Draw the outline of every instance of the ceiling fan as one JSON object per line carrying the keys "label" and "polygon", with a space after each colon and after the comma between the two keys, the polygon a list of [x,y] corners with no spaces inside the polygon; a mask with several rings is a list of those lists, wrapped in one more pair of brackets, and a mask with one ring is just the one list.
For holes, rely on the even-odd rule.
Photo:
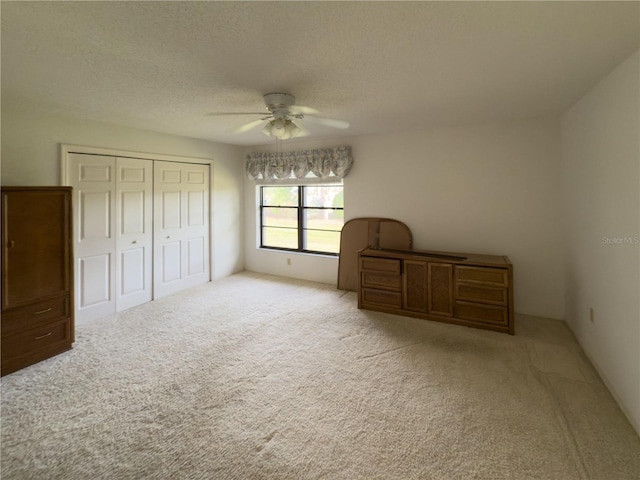
{"label": "ceiling fan", "polygon": [[334,128],[345,129],[349,127],[349,123],[345,121],[325,118],[314,116],[319,112],[313,108],[295,104],[296,100],[292,94],[274,92],[265,94],[263,97],[267,112],[214,113],[209,115],[261,115],[260,119],[254,120],[235,129],[232,133],[243,133],[263,125],[262,131],[265,135],[284,140],[300,136],[308,135],[308,131],[304,127],[301,121],[318,124]]}

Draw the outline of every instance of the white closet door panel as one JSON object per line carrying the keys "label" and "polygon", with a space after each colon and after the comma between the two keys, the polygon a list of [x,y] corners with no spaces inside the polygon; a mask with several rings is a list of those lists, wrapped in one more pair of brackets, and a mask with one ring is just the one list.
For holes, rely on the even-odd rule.
{"label": "white closet door panel", "polygon": [[[84,158],[77,158],[80,163],[76,176],[80,182],[96,182],[103,183],[112,181],[113,173],[112,157],[106,157],[91,155],[86,155],[72,154],[75,156]],[[104,164],[96,163],[101,158],[109,159]]]}
{"label": "white closet door panel", "polygon": [[162,271],[163,273],[162,280],[163,285],[181,280],[182,276],[182,265],[181,242],[176,242],[164,243],[161,250],[162,254],[161,263],[162,261]]}
{"label": "white closet door panel", "polygon": [[162,164],[156,164],[161,170],[160,175],[161,179],[161,183],[165,185],[174,184],[180,185],[182,182],[182,172],[183,174],[182,164],[171,162],[162,162]]}
{"label": "white closet door panel", "polygon": [[154,217],[162,220],[154,224],[154,242],[157,254],[154,260],[154,297],[158,298],[209,281],[209,165],[202,165],[155,161],[154,166]]}
{"label": "white closet door panel", "polygon": [[205,225],[206,218],[205,217],[206,208],[205,193],[204,191],[187,191],[188,207],[187,227],[201,227]]}
{"label": "white closet door panel", "polygon": [[120,199],[120,231],[121,235],[136,234],[145,234],[145,220],[148,214],[145,215],[145,196],[148,196],[144,190],[139,191],[127,192],[121,192]]}
{"label": "white closet door panel", "polygon": [[204,186],[208,184],[208,172],[199,169],[194,171],[194,167],[186,171],[187,184],[194,185],[200,185]]}
{"label": "white closet door panel", "polygon": [[139,160],[133,159],[125,159],[118,156],[119,181],[121,184],[130,183],[138,184],[139,185],[147,183],[149,179],[147,169],[146,171],[148,160],[142,160],[146,163],[140,163],[137,165],[130,164],[133,162],[139,163]]}
{"label": "white closet door panel", "polygon": [[85,256],[80,259],[79,278],[81,287],[80,306],[82,309],[99,305],[103,305],[111,302],[110,287],[111,280],[110,275],[110,265],[111,263],[110,254],[100,254],[102,255]]}
{"label": "white closet door panel", "polygon": [[118,276],[116,306],[117,312],[152,300],[153,210],[153,160],[122,158],[118,157],[116,161],[117,179],[116,188],[118,199],[117,263],[116,268]]}
{"label": "white closet door panel", "polygon": [[205,262],[205,238],[202,237],[198,238],[192,238],[187,241],[187,257],[188,265],[187,276],[191,277],[197,275],[204,273],[206,269]]}
{"label": "white closet door panel", "polygon": [[179,235],[182,211],[181,206],[181,185],[182,172],[178,165],[170,162],[156,161],[154,165],[154,223],[153,294],[154,298],[159,298],[181,290],[182,267],[181,240]]}
{"label": "white closet door panel", "polygon": [[121,266],[119,282],[119,296],[125,296],[140,292],[145,290],[146,283],[145,274],[145,248],[134,248],[120,252],[120,266]]}
{"label": "white closet door panel", "polygon": [[89,240],[93,241],[98,240],[113,240],[111,228],[113,223],[112,198],[112,191],[100,191],[94,192],[82,190],[78,194],[80,198],[78,203],[79,211],[78,219],[79,223],[79,241],[82,242]]}
{"label": "white closet door panel", "polygon": [[68,165],[70,185],[74,187],[75,223],[74,248],[76,259],[76,317],[78,321],[86,321],[99,318],[115,312],[115,270],[116,232],[115,186],[116,178],[114,157],[97,155],[69,154]]}
{"label": "white closet door panel", "polygon": [[209,269],[209,167],[205,165],[184,164],[185,169],[183,189],[185,197],[185,214],[186,224],[182,230],[185,244],[185,270],[183,274],[185,288],[207,282],[210,278]]}
{"label": "white closet door panel", "polygon": [[163,191],[161,195],[162,209],[161,208],[162,214],[161,218],[162,220],[162,229],[165,231],[169,230],[180,229],[182,224],[182,204],[181,199],[182,195],[180,190],[171,190],[169,191]]}

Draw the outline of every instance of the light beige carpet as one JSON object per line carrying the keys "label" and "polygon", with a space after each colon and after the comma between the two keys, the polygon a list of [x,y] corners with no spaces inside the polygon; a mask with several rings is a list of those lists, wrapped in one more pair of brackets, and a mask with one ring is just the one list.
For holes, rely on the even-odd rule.
{"label": "light beige carpet", "polygon": [[2,479],[466,479],[637,480],[640,476],[640,441],[562,322],[519,316],[514,336],[359,310],[355,294],[338,291],[332,286],[244,272],[77,328],[77,341],[72,351],[2,378]]}

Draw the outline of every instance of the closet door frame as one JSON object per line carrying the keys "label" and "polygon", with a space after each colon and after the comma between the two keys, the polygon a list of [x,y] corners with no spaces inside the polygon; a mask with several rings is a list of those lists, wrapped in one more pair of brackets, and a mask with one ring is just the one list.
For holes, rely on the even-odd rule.
{"label": "closet door frame", "polygon": [[[69,154],[84,154],[137,159],[167,161],[172,162],[183,163],[200,164],[209,166],[209,191],[208,208],[209,212],[208,231],[209,237],[208,248],[209,282],[213,279],[214,267],[213,262],[214,257],[213,252],[214,243],[212,214],[213,210],[214,161],[212,159],[192,157],[187,157],[145,152],[139,152],[124,150],[68,144],[60,144],[61,185],[66,186],[71,186],[70,176],[72,172],[69,166]],[[76,262],[75,253],[74,254],[74,263]],[[73,309],[78,310],[75,304]]]}

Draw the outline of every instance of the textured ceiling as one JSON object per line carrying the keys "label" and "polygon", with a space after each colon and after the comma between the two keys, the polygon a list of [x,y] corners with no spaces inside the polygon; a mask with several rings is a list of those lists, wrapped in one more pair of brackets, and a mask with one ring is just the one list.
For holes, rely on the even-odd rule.
{"label": "textured ceiling", "polygon": [[640,2],[128,2],[2,2],[2,106],[33,109],[44,114],[56,114],[241,145],[271,143],[258,129],[240,135],[229,132],[257,116],[206,116],[212,112],[263,111],[262,94],[278,90],[294,94],[300,103],[320,110],[322,116],[350,121],[352,127],[343,131],[307,124],[312,136],[369,134],[558,114],[568,108],[591,87],[640,46]]}

